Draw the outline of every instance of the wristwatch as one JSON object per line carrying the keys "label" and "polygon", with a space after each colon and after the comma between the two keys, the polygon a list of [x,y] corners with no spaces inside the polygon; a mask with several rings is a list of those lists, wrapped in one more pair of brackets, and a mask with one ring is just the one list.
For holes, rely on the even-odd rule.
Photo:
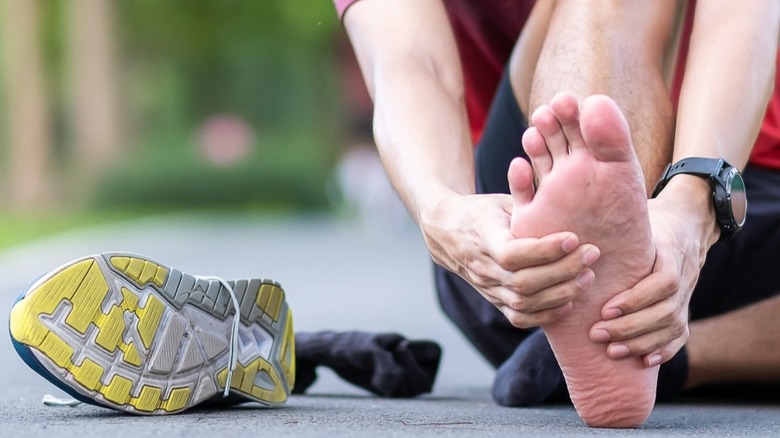
{"label": "wristwatch", "polygon": [[682,174],[689,174],[707,178],[711,186],[717,222],[721,230],[719,241],[727,241],[743,227],[746,218],[747,204],[744,181],[738,170],[723,159],[693,157],[682,159],[676,163],[667,165],[653,192],[651,197],[655,198],[675,175]]}

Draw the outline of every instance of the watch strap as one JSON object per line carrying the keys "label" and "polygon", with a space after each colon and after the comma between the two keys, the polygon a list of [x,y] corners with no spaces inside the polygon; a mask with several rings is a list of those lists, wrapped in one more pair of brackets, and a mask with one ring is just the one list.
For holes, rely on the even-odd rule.
{"label": "watch strap", "polygon": [[726,164],[723,159],[717,158],[712,158],[692,157],[682,159],[675,163],[667,165],[652,193],[651,198],[657,197],[663,189],[673,177],[679,174],[688,174],[700,176],[712,177],[717,176]]}

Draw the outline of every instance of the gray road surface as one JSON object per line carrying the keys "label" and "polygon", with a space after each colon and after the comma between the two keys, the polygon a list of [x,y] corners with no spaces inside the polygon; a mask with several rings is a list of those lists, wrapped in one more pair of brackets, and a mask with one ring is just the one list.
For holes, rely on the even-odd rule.
{"label": "gray road surface", "polygon": [[570,406],[549,406],[527,409],[498,408],[489,397],[492,371],[445,319],[437,306],[432,287],[430,263],[418,234],[414,227],[395,224],[365,226],[355,222],[325,218],[275,218],[271,219],[192,216],[182,214],[90,229],[39,241],[0,253],[0,314],[5,325],[13,299],[39,276],[69,260],[92,253],[118,250],[142,253],[193,274],[232,277],[260,276],[275,279],[285,287],[299,332],[328,329],[343,330],[395,331],[412,338],[434,339],[444,347],[444,356],[434,394],[412,400],[386,400],[372,397],[324,371],[308,396],[293,397],[284,409],[263,409],[251,405],[225,410],[192,410],[182,415],[163,417],[136,417],[88,406],[73,408],[46,408],[39,403],[44,393],[63,395],[25,366],[12,350],[7,334],[0,337],[0,437],[168,436],[310,436],[591,436],[595,435],[667,437],[686,436],[780,436],[780,405],[689,403],[658,406],[644,428],[631,431],[586,429]]}

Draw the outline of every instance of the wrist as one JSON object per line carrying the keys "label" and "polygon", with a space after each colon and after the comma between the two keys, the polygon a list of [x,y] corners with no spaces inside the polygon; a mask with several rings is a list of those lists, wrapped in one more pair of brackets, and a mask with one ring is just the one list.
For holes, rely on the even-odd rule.
{"label": "wrist", "polygon": [[424,231],[426,226],[436,224],[451,218],[452,205],[466,195],[453,191],[444,189],[436,192],[428,192],[417,204],[415,218],[418,224]]}
{"label": "wrist", "polygon": [[717,221],[713,198],[713,190],[708,180],[700,176],[684,174],[680,174],[672,178],[658,196],[659,201],[670,204],[674,208],[685,215],[686,219],[700,231],[701,241],[704,246],[708,248],[718,241],[721,231]]}

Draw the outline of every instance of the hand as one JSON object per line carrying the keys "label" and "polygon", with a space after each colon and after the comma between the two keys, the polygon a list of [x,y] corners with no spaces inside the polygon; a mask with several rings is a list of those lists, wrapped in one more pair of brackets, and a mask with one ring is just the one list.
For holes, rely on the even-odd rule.
{"label": "hand", "polygon": [[607,349],[608,356],[615,359],[631,356],[643,356],[643,361],[647,367],[658,365],[671,359],[684,345],[689,337],[688,320],[688,306],[708,249],[714,240],[711,232],[706,213],[699,213],[696,206],[670,195],[648,201],[650,218],[656,249],[656,259],[651,274],[632,288],[613,297],[602,308],[602,321],[594,324],[590,331],[590,339],[595,342],[609,342]]}
{"label": "hand", "polygon": [[571,310],[571,303],[578,293],[591,285],[595,277],[589,268],[601,254],[594,245],[580,245],[577,236],[569,232],[556,233],[540,238],[514,238],[509,229],[512,201],[509,195],[492,194],[486,195],[454,196],[440,203],[431,215],[421,219],[420,223],[426,243],[435,262],[465,279],[487,300],[498,308],[515,327],[524,328],[555,322]]}

